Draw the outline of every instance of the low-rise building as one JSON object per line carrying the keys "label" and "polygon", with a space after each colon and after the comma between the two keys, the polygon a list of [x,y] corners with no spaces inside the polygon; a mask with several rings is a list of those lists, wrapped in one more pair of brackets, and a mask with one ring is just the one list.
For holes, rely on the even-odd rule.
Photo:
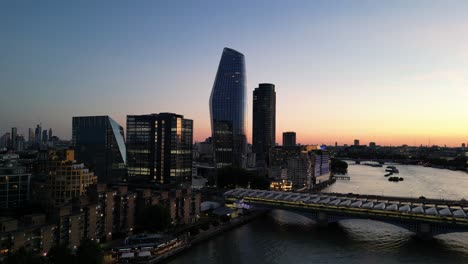
{"label": "low-rise building", "polygon": [[20,248],[24,248],[29,251],[42,255],[48,252],[53,245],[57,228],[57,226],[46,222],[46,216],[43,214],[32,214],[23,216],[21,219],[7,218],[0,219],[0,255],[2,255],[19,250]]}

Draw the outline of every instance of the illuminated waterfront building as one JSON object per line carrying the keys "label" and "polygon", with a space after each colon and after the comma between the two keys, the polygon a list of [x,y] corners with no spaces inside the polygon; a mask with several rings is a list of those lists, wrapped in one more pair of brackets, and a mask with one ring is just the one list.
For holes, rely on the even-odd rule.
{"label": "illuminated waterfront building", "polygon": [[131,115],[127,116],[127,142],[128,174],[129,180],[136,181],[140,180],[155,182],[159,184],[170,184],[190,186],[191,182],[192,168],[192,163],[193,121],[185,118],[181,115],[170,113],[159,113],[161,114],[139,115]]}

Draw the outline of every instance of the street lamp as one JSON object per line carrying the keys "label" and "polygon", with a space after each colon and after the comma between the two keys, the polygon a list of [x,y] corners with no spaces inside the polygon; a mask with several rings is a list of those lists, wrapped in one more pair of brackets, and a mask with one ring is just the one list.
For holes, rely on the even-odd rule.
{"label": "street lamp", "polygon": [[410,191],[411,195],[410,197],[413,198],[413,189],[411,187]]}

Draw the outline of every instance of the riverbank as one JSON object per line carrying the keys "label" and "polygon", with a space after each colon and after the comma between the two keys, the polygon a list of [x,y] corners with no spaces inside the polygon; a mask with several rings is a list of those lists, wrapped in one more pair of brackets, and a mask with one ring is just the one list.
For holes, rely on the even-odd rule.
{"label": "riverbank", "polygon": [[247,215],[240,216],[236,218],[230,220],[229,222],[221,224],[215,228],[214,226],[207,230],[206,231],[200,230],[200,233],[194,237],[189,239],[187,243],[168,252],[163,255],[161,255],[149,260],[135,262],[133,263],[150,264],[161,263],[184,252],[194,246],[200,243],[210,239],[235,228],[243,225],[252,221],[262,215],[268,212],[268,210],[257,210],[251,212]]}
{"label": "riverbank", "polygon": [[311,190],[313,192],[319,192],[324,189],[328,187],[337,181],[336,180],[336,179],[332,177],[330,177],[330,179],[326,181],[319,183],[313,186]]}

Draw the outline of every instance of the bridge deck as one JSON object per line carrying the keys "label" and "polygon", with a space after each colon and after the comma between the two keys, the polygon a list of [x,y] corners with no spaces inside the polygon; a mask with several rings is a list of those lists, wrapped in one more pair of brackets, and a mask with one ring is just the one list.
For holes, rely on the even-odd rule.
{"label": "bridge deck", "polygon": [[441,222],[459,225],[468,226],[468,207],[460,205],[444,204],[428,204],[385,199],[373,199],[341,196],[322,194],[316,194],[285,192],[257,190],[243,189],[235,189],[228,191],[224,194],[227,199],[232,201],[242,199],[260,204],[277,205],[291,207],[338,211],[353,214],[374,214],[392,218],[408,218],[433,222]]}

